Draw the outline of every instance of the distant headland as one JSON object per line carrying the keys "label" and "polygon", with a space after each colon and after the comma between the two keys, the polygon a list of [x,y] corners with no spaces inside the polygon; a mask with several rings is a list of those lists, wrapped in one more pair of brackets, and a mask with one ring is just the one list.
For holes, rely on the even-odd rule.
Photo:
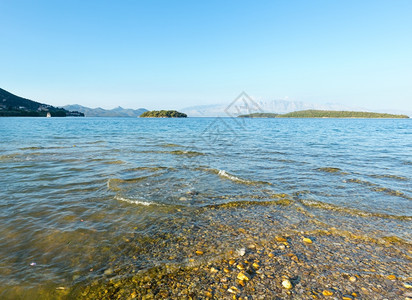
{"label": "distant headland", "polygon": [[239,115],[238,117],[243,118],[410,118],[406,115],[393,114],[383,113],[365,112],[355,111],[340,111],[318,110],[304,110],[302,111],[297,111],[284,114],[266,113],[255,113],[243,115]]}
{"label": "distant headland", "polygon": [[76,111],[69,111],[63,108],[56,107],[46,104],[23,98],[15,95],[5,90],[0,88],[0,117],[44,117],[48,116],[55,117],[65,117],[69,116],[76,117],[84,117],[83,113]]}
{"label": "distant headland", "polygon": [[154,110],[153,111],[149,111],[145,112],[141,115],[139,116],[142,118],[186,118],[187,116],[186,114],[173,110],[162,110],[158,111]]}

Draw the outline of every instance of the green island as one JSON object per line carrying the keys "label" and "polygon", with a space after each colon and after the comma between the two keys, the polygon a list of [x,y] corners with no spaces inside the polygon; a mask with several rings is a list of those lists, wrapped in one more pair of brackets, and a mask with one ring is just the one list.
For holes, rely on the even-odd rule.
{"label": "green island", "polygon": [[162,110],[158,111],[154,110],[153,111],[149,111],[145,112],[141,115],[139,116],[142,118],[186,118],[187,116],[186,114],[173,110]]}
{"label": "green island", "polygon": [[246,118],[274,118],[278,116],[279,116],[279,114],[273,113],[251,113],[253,114],[240,115],[237,117]]}
{"label": "green island", "polygon": [[358,111],[340,111],[318,110],[305,110],[301,111],[297,111],[284,114],[266,113],[256,113],[244,115],[240,115],[237,117],[248,118],[409,118],[409,116],[405,115],[392,114],[384,113],[364,112]]}

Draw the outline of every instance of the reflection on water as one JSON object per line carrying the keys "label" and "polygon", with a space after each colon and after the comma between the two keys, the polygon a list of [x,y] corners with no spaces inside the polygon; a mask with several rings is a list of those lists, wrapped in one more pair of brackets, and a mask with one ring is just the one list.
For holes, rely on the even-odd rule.
{"label": "reflection on water", "polygon": [[[234,294],[239,296],[259,293],[259,284],[266,287],[271,279],[278,284],[271,287],[273,294],[288,297],[276,277],[278,273],[291,278],[296,294],[317,291],[302,278],[308,264],[317,271],[307,273],[308,282],[313,279],[320,285],[323,280],[337,286],[354,272],[385,289],[385,277],[396,273],[400,290],[411,274],[412,212],[411,164],[407,164],[412,156],[411,122],[407,120],[307,120],[249,119],[242,128],[231,119],[224,119],[232,128],[214,135],[213,142],[204,138],[204,131],[214,119],[49,119],[46,125],[43,119],[2,118],[0,122],[0,169],[3,175],[0,182],[0,296],[12,298],[16,296],[29,297],[33,292],[44,297],[77,297],[81,294],[90,298],[119,297],[124,298],[151,293],[158,298],[195,294],[201,297],[225,298]],[[251,281],[244,285],[236,276],[240,269]],[[310,248],[300,241],[307,236],[314,241]],[[196,289],[185,285],[199,277]],[[328,278],[331,268],[341,274]],[[287,241],[279,243],[279,235]]]}

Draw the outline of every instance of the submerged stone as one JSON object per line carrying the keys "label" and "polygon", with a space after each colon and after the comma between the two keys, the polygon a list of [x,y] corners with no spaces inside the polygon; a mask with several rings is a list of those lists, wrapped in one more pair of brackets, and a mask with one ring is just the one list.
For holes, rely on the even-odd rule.
{"label": "submerged stone", "polygon": [[293,287],[293,286],[289,279],[286,279],[282,281],[282,286],[287,289],[292,289]]}
{"label": "submerged stone", "polygon": [[307,238],[303,238],[303,242],[308,244],[312,244],[313,243],[311,239]]}
{"label": "submerged stone", "polygon": [[241,272],[237,275],[237,279],[244,281],[248,281],[249,279],[250,278],[243,273],[245,272]]}

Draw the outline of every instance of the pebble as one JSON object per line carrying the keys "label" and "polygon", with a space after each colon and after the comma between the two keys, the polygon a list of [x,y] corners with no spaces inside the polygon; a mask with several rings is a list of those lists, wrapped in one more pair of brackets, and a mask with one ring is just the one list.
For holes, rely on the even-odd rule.
{"label": "pebble", "polygon": [[287,289],[292,289],[292,287],[293,287],[291,282],[289,281],[291,280],[286,279],[282,281],[282,286]]}
{"label": "pebble", "polygon": [[253,244],[249,244],[247,247],[249,248],[247,249],[254,249],[257,247]]}
{"label": "pebble", "polygon": [[357,280],[355,276],[350,276],[349,279],[349,281],[354,282]]}
{"label": "pebble", "polygon": [[333,294],[334,293],[328,290],[323,290],[322,293],[324,296],[332,296]]}
{"label": "pebble", "polygon": [[275,240],[278,242],[287,242],[286,238],[277,236],[276,235]]}
{"label": "pebble", "polygon": [[291,258],[293,261],[298,262],[299,262],[299,260],[297,256],[296,255],[292,255]]}
{"label": "pebble", "polygon": [[245,248],[240,248],[242,249],[239,249],[235,252],[240,256],[244,256],[246,251]]}
{"label": "pebble", "polygon": [[200,250],[196,250],[198,251],[194,252],[198,255],[203,255],[204,252]]}
{"label": "pebble", "polygon": [[258,263],[257,264],[256,262],[251,265],[256,269],[258,269],[260,267]]}
{"label": "pebble", "polygon": [[246,232],[247,231],[243,228],[239,228],[238,231],[245,234]]}
{"label": "pebble", "polygon": [[249,279],[248,275],[247,277],[243,272],[241,272],[237,275],[237,279],[241,280],[242,281],[248,281]]}
{"label": "pebble", "polygon": [[213,273],[217,273],[218,271],[216,268],[212,267],[211,266],[210,272]]}
{"label": "pebble", "polygon": [[111,275],[113,273],[113,269],[111,268],[109,268],[104,271],[104,275]]}
{"label": "pebble", "polygon": [[303,242],[308,244],[312,244],[313,243],[311,239],[307,238],[303,238]]}
{"label": "pebble", "polygon": [[394,275],[389,275],[386,277],[390,280],[396,280],[396,276]]}
{"label": "pebble", "polygon": [[403,283],[403,286],[408,289],[411,289],[412,288],[412,284],[407,283]]}
{"label": "pebble", "polygon": [[234,294],[236,294],[240,291],[235,287],[233,286],[231,287],[227,290],[228,292]]}

